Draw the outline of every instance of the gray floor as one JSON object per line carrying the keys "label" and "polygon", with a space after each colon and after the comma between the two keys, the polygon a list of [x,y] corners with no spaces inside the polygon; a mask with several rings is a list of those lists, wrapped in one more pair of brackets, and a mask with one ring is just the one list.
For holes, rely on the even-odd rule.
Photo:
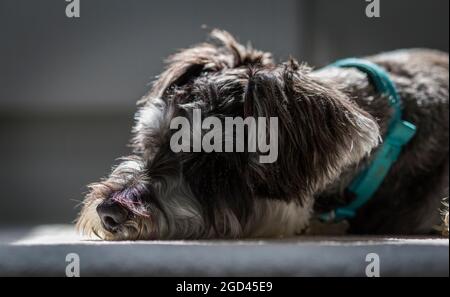
{"label": "gray floor", "polygon": [[0,229],[0,276],[65,276],[67,254],[74,253],[80,255],[80,276],[365,276],[367,254],[376,253],[380,258],[380,276],[449,276],[449,239],[435,238],[348,237],[327,238],[303,237],[274,240],[217,241],[162,241],[140,242],[107,242],[80,238],[69,225],[52,225],[33,228]]}

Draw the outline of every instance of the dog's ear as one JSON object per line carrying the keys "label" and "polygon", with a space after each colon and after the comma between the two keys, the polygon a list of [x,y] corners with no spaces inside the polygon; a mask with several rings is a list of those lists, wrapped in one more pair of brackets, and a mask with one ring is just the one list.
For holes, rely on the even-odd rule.
{"label": "dog's ear", "polygon": [[246,65],[259,65],[266,66],[273,63],[270,52],[268,53],[253,49],[250,45],[245,46],[237,42],[235,38],[228,32],[216,29],[211,32],[209,41],[181,51],[168,58],[167,63],[167,68],[154,83],[149,94],[139,101],[143,104],[151,98],[157,97],[161,98],[165,91],[172,86],[181,86],[193,79],[197,77],[203,72],[213,72],[228,68],[234,68]]}
{"label": "dog's ear", "polygon": [[251,75],[245,96],[244,110],[246,116],[263,117],[278,117],[278,160],[272,164],[259,164],[256,159],[250,163],[252,170],[256,189],[263,193],[267,193],[275,197],[288,197],[294,193],[306,195],[319,191],[336,178],[349,166],[358,162],[373,150],[379,143],[379,128],[374,118],[355,104],[350,98],[336,88],[313,78],[308,67],[292,61],[276,68],[259,70]]}

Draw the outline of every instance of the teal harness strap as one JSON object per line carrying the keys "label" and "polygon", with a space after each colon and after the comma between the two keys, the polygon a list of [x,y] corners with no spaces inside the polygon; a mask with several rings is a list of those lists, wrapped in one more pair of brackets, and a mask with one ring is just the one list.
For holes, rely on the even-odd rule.
{"label": "teal harness strap", "polygon": [[370,200],[370,199],[376,192],[389,172],[390,169],[397,160],[403,147],[412,139],[416,132],[416,126],[409,122],[402,120],[402,111],[401,100],[395,85],[389,77],[388,73],[379,66],[369,61],[360,59],[351,58],[338,61],[330,66],[339,67],[353,67],[367,73],[377,90],[388,98],[390,106],[395,110],[388,126],[388,130],[383,143],[378,149],[372,161],[349,185],[348,190],[355,195],[355,200],[346,206],[338,208],[328,213],[320,215],[320,219],[324,221],[336,221],[351,218],[355,216],[357,210]]}

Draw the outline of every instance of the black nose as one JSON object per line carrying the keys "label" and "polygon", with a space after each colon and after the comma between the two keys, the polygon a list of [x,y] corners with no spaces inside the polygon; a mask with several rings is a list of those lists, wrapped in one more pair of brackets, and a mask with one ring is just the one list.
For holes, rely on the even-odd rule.
{"label": "black nose", "polygon": [[114,232],[127,220],[128,215],[128,211],[116,202],[110,200],[106,200],[97,206],[96,210],[102,222],[103,226],[107,231]]}

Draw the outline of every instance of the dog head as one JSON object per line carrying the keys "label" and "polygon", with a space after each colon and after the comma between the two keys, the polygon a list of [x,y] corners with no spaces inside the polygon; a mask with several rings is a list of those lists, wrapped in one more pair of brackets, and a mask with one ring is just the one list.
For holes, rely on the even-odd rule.
{"label": "dog head", "polygon": [[[293,201],[299,205],[311,205],[312,196],[334,180],[348,166],[358,161],[378,144],[378,126],[370,116],[355,105],[340,91],[309,76],[310,69],[293,60],[276,66],[269,54],[241,45],[228,33],[214,30],[212,34],[217,43],[205,43],[180,52],[169,59],[168,67],[155,82],[149,94],[142,99],[136,117],[133,140],[134,156],[124,160],[106,180],[91,186],[91,191],[87,196],[77,224],[83,232],[96,234],[105,239],[127,239],[236,237],[253,234],[267,210],[260,210],[261,201],[269,199],[289,203]],[[225,117],[277,118],[277,161],[270,163],[260,163],[260,151],[250,151],[248,145],[238,152],[174,151],[170,141],[176,132],[171,127],[172,120],[181,117],[192,124],[195,110],[199,111],[203,118],[214,117],[223,123]],[[225,146],[230,138],[236,142],[237,133],[223,135],[221,146]],[[188,135],[196,133],[194,125],[189,126]],[[249,131],[244,134],[244,142],[248,143]],[[201,131],[202,137],[208,131]]]}

